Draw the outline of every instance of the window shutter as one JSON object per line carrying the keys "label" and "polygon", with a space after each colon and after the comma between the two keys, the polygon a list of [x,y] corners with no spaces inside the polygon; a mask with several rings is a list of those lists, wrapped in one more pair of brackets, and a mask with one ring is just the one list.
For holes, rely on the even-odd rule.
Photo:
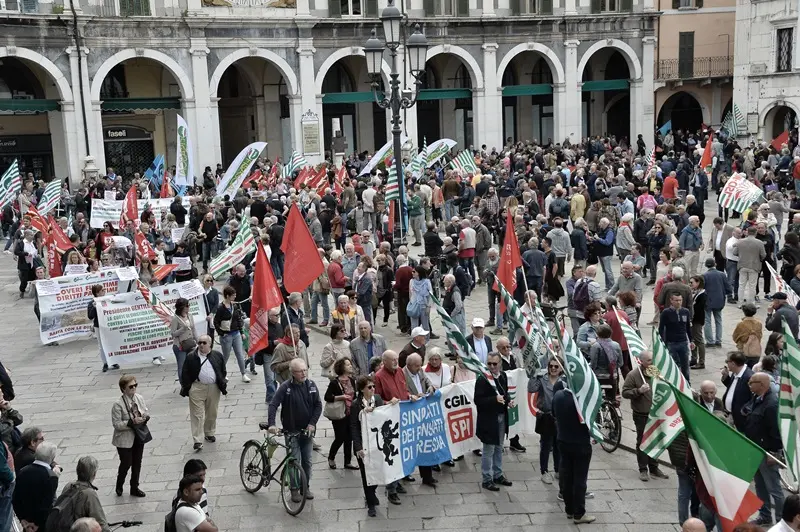
{"label": "window shutter", "polygon": [[426,16],[433,16],[435,15],[434,8],[434,0],[423,0],[423,6],[424,12]]}
{"label": "window shutter", "polygon": [[680,0],[672,0],[672,9],[679,9],[680,7]]}
{"label": "window shutter", "polygon": [[601,13],[602,9],[602,0],[591,0],[591,12],[594,13]]}
{"label": "window shutter", "polygon": [[620,5],[620,11],[624,12],[628,12],[632,11],[633,5],[633,0],[621,0]]}
{"label": "window shutter", "polygon": [[458,0],[457,5],[457,11],[456,16],[465,17],[469,16],[469,0]]}
{"label": "window shutter", "polygon": [[521,12],[521,1],[523,0],[510,0],[510,4],[511,12],[514,15],[519,15]]}
{"label": "window shutter", "polygon": [[540,0],[539,5],[539,10],[538,14],[543,15],[553,15],[553,0]]}
{"label": "window shutter", "polygon": [[365,4],[365,16],[374,18],[378,16],[378,11],[377,0],[364,0]]}
{"label": "window shutter", "polygon": [[342,13],[341,12],[341,7],[340,0],[328,0],[328,17],[341,17]]}
{"label": "window shutter", "polygon": [[695,0],[695,7],[699,9],[703,7],[703,0]]}

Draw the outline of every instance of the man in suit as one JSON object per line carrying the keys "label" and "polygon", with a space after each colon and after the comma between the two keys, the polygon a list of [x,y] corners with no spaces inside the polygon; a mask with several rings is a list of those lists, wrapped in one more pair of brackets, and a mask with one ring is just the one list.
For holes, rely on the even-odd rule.
{"label": "man in suit", "polygon": [[474,318],[472,322],[472,333],[467,337],[467,341],[480,360],[485,364],[489,353],[492,352],[492,343],[491,338],[485,335],[485,323],[483,319],[479,318]]}
{"label": "man in suit", "polygon": [[425,360],[426,350],[425,344],[427,335],[430,333],[422,327],[418,326],[411,331],[411,341],[399,352],[399,365],[401,368],[405,367],[408,356],[414,353],[418,354],[422,358],[423,364]]}
{"label": "man in suit", "polygon": [[[707,270],[703,275],[706,297],[704,333],[707,347],[721,347],[722,333],[722,311],[726,303],[726,297],[733,297],[733,288],[726,274],[715,267],[715,260],[708,257],[705,262]],[[704,360],[700,360],[691,369],[704,369]],[[712,334],[712,316],[717,334]]]}
{"label": "man in suit", "polygon": [[[419,354],[413,353],[406,358],[406,365],[403,369],[403,373],[405,377],[408,392],[411,400],[414,401],[418,400],[436,391],[422,370],[422,358]],[[423,485],[434,487],[439,482],[432,476],[432,467],[428,466],[419,466],[419,470]]]}
{"label": "man in suit", "polygon": [[717,270],[724,273],[727,258],[726,251],[726,246],[727,242],[731,237],[733,233],[733,227],[725,223],[722,217],[718,217],[714,219],[708,249],[713,250],[713,259]]}
{"label": "man in suit", "polygon": [[757,229],[754,225],[747,229],[747,236],[737,242],[739,285],[739,290],[743,303],[749,302],[753,304],[757,289],[757,283],[766,255],[764,243],[756,238]]}
{"label": "man in suit", "polygon": [[716,397],[717,387],[713,381],[705,380],[700,384],[700,393],[695,395],[695,399],[702,406],[712,413],[720,412],[724,412],[724,408],[722,399]]}
{"label": "man in suit", "polygon": [[745,417],[741,411],[743,406],[749,402],[751,395],[748,384],[753,372],[746,364],[746,358],[743,353],[736,351],[731,351],[726,358],[726,366],[722,371],[722,382],[727,388],[722,400],[725,411],[732,417],[734,426],[741,431],[744,426]]}
{"label": "man in suit", "polygon": [[60,467],[54,470],[51,466],[55,458],[57,447],[53,442],[42,442],[36,449],[34,462],[24,468],[17,474],[16,485],[12,498],[12,503],[14,511],[23,524],[34,523],[40,530],[44,530],[46,522],[56,496],[60,471]]}

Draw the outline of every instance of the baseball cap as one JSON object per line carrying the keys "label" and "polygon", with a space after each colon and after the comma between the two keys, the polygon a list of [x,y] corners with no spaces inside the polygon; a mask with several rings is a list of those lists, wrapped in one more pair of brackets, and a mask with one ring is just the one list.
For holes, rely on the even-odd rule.
{"label": "baseball cap", "polygon": [[482,328],[485,327],[485,323],[483,319],[475,317],[472,322],[472,327],[478,327]]}
{"label": "baseball cap", "polygon": [[426,336],[430,333],[427,331],[422,327],[419,326],[414,328],[411,332],[411,337],[424,336]]}

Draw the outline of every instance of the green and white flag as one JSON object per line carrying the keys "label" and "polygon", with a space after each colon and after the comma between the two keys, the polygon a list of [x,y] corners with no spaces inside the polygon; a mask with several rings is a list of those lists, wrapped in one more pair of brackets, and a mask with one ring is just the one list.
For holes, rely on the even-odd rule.
{"label": "green and white flag", "polygon": [[216,279],[220,279],[243,260],[248,255],[256,250],[256,245],[255,241],[248,217],[243,217],[238,233],[231,245],[219,255],[211,261],[208,272]]}
{"label": "green and white flag", "polygon": [[310,165],[307,161],[304,156],[297,151],[293,149],[290,160],[283,166],[281,175],[285,178],[290,178],[293,176],[294,172],[299,170],[304,167]]}
{"label": "green and white flag", "polygon": [[230,165],[216,187],[216,193],[221,196],[228,195],[232,198],[239,189],[241,185],[249,174],[251,168],[257,161],[261,153],[267,146],[267,142],[255,142],[242,149]]}
{"label": "green and white flag", "polygon": [[582,423],[586,424],[592,437],[599,442],[604,441],[603,434],[595,422],[603,397],[603,393],[599,381],[583,355],[578,349],[566,328],[562,326],[561,331],[561,343],[564,354],[564,366],[568,387],[574,398]]}
{"label": "green and white flag", "polygon": [[730,532],[739,524],[747,522],[751,515],[761,507],[762,501],[748,489],[755,474],[766,455],[765,451],[725,422],[711,413],[697,402],[675,389],[672,395],[677,398],[677,402],[687,433],[689,444],[703,482],[713,502],[724,532]]}
{"label": "green and white flag", "polygon": [[496,280],[501,297],[506,307],[506,318],[513,323],[515,327],[516,341],[525,340],[521,350],[522,361],[528,375],[532,376],[541,369],[540,356],[548,353],[547,345],[543,336],[543,329],[539,327],[534,327],[530,319],[523,313],[521,308],[497,277]]}
{"label": "green and white flag", "polygon": [[783,327],[785,345],[784,350],[784,355],[781,365],[778,419],[781,436],[787,464],[794,477],[796,483],[800,481],[800,453],[798,453],[800,436],[798,420],[800,420],[800,348],[786,322],[784,320]]}
{"label": "green and white flag", "polygon": [[741,111],[736,103],[734,103],[733,108],[734,122],[738,131],[744,133],[747,128],[746,119],[744,115]]}
{"label": "green and white flag", "polygon": [[450,164],[452,168],[460,171],[464,173],[476,173],[478,169],[475,163],[474,158],[469,150],[463,150],[452,160]]}
{"label": "green and white flag", "polygon": [[6,171],[0,179],[0,208],[12,203],[16,200],[17,196],[21,191],[22,187],[22,182],[19,170],[18,161],[15,159],[11,165]]}
{"label": "green and white flag", "polygon": [[193,146],[189,128],[184,118],[180,115],[176,115],[176,147],[177,151],[176,155],[175,174],[173,177],[173,182],[177,187],[193,185],[195,179],[193,155]]}
{"label": "green and white flag", "polygon": [[420,176],[424,171],[427,165],[427,158],[428,148],[426,139],[424,137],[423,143],[423,147],[422,151],[415,156],[409,165],[409,169],[413,176]]}
{"label": "green and white flag", "polygon": [[719,206],[732,209],[737,212],[743,212],[762,197],[763,191],[753,183],[749,181],[743,173],[734,173],[725,184],[720,192],[718,200]]}
{"label": "green and white flag", "polygon": [[391,164],[388,169],[387,180],[385,186],[385,201],[387,204],[391,201],[399,199],[399,185],[397,177],[397,173],[395,164]]}
{"label": "green and white flag", "polygon": [[449,345],[455,354],[459,356],[465,367],[477,375],[485,378],[496,388],[494,379],[488,368],[477,356],[458,327],[436,297],[431,294],[431,299],[446,331],[446,335]]}
{"label": "green and white flag", "polygon": [[614,306],[614,311],[617,317],[618,322],[624,335],[629,348],[629,352],[632,357],[632,361],[638,364],[641,353],[647,350],[647,348],[639,334],[634,327],[630,325],[620,312],[618,308]]}
{"label": "green and white flag", "polygon": [[684,425],[672,390],[676,389],[689,399],[693,399],[692,391],[688,383],[663,343],[656,328],[652,329],[653,358],[653,366],[658,369],[659,379],[653,379],[651,408],[640,446],[640,449],[654,459],[658,458],[684,429]]}
{"label": "green and white flag", "polygon": [[45,216],[59,204],[61,199],[61,181],[57,178],[55,178],[47,184],[40,200],[37,206],[37,209],[42,216]]}
{"label": "green and white flag", "polygon": [[739,135],[738,126],[733,114],[730,110],[726,115],[722,122],[722,126],[727,130],[730,136],[735,137]]}

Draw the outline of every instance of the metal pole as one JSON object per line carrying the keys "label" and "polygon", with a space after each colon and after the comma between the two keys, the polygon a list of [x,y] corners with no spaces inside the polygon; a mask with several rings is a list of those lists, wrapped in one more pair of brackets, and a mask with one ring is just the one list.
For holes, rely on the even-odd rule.
{"label": "metal pole", "polygon": [[403,207],[405,190],[402,169],[401,116],[400,118],[401,103],[400,86],[397,59],[398,54],[396,47],[390,47],[390,53],[392,58],[390,88],[390,105],[392,113],[392,130],[395,171],[397,176],[398,186],[399,233],[400,237],[397,247],[404,244],[403,225],[405,213]]}

